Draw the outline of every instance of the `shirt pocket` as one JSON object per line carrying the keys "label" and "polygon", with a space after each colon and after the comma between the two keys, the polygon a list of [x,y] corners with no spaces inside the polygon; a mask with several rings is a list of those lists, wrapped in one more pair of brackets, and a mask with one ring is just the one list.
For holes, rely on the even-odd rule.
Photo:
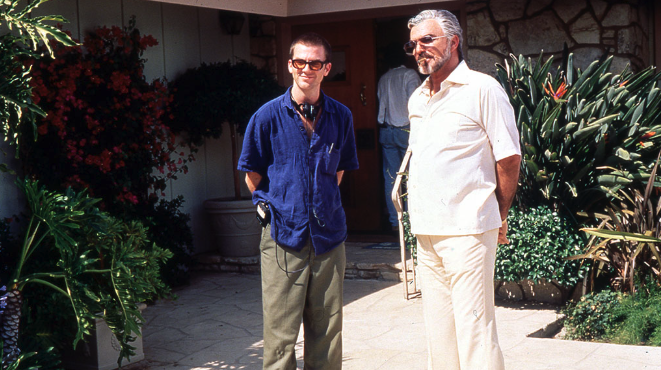
{"label": "shirt pocket", "polygon": [[324,151],[322,159],[322,164],[321,168],[323,173],[330,175],[336,175],[340,159],[340,151],[331,147],[328,151]]}

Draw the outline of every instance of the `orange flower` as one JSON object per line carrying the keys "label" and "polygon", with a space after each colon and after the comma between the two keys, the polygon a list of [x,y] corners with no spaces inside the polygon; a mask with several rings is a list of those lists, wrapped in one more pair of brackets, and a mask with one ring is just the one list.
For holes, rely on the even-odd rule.
{"label": "orange flower", "polygon": [[650,131],[646,133],[641,136],[641,139],[646,139],[651,137],[655,135],[656,133],[657,132]]}
{"label": "orange flower", "polygon": [[547,94],[551,95],[556,100],[557,100],[563,97],[567,91],[565,82],[562,82],[558,88],[555,92],[552,85],[550,81],[548,84],[548,88],[544,87],[545,90]]}

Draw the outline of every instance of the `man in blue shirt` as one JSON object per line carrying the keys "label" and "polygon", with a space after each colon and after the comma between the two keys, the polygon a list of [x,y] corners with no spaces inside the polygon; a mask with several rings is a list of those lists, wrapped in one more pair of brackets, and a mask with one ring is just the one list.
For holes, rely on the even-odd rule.
{"label": "man in blue shirt", "polygon": [[320,84],[331,68],[331,48],[327,41],[317,34],[308,33],[298,37],[292,42],[288,67],[294,82],[285,94],[265,104],[252,117],[247,128],[238,169],[247,172],[246,182],[253,195],[254,203],[263,206],[265,221],[260,247],[264,325],[264,369],[296,369],[295,345],[301,322],[304,328],[304,360],[306,369],[342,369],[342,293],[346,260],[344,242],[347,235],[346,218],[341,203],[339,185],[345,170],[357,169],[358,165],[351,112],[348,108],[321,92]]}

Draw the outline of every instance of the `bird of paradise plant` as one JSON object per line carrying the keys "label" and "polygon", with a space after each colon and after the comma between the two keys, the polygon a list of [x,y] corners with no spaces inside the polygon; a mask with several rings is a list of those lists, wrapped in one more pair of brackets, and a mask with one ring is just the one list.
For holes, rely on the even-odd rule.
{"label": "bird of paradise plant", "polygon": [[518,204],[531,206],[545,204],[572,217],[613,197],[619,197],[619,190],[631,183],[647,179],[655,158],[654,146],[661,142],[661,126],[659,122],[661,115],[661,95],[655,67],[649,67],[635,74],[627,68],[618,74],[609,72],[612,57],[592,62],[584,71],[573,66],[573,54],[568,54],[554,73],[551,72],[553,57],[544,60],[541,54],[535,63],[529,58],[511,56],[511,61],[497,66],[497,78],[505,89],[514,108],[521,141],[522,155],[519,190],[517,194]]}

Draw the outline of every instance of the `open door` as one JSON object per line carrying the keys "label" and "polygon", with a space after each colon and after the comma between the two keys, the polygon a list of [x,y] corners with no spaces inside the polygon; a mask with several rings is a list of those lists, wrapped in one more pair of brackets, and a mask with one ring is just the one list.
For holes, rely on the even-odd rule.
{"label": "open door", "polygon": [[315,32],[327,39],[333,48],[332,65],[331,71],[322,84],[322,90],[329,96],[341,102],[352,111],[360,170],[346,172],[341,185],[343,205],[347,216],[347,224],[350,231],[372,232],[380,230],[382,217],[382,209],[380,200],[383,190],[380,181],[380,167],[378,145],[376,84],[374,26],[372,21],[362,20],[320,24],[292,25],[291,30],[291,40],[304,32]]}

